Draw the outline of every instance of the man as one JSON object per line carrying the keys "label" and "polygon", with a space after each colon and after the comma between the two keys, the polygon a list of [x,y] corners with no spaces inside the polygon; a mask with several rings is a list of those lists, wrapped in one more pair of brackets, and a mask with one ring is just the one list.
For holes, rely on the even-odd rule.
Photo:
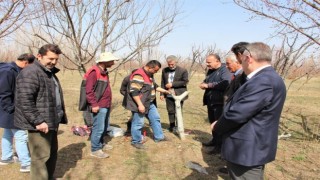
{"label": "man", "polygon": [[[162,72],[161,84],[161,88],[165,89],[169,91],[173,94],[178,96],[187,91],[188,75],[188,74],[187,70],[183,68],[176,65],[177,63],[177,57],[172,55],[169,55],[166,60],[168,67],[164,68]],[[169,129],[170,132],[174,132],[174,129],[176,129],[176,118],[175,101],[172,97],[165,95],[162,92],[160,98],[162,100],[166,99],[166,106],[168,114],[170,124]],[[183,107],[183,103],[187,98],[186,96],[181,102],[181,108]]]}
{"label": "man", "polygon": [[244,73],[243,72],[241,64],[237,59],[236,55],[234,54],[228,54],[226,58],[226,66],[228,69],[232,74],[231,82],[227,88],[225,92],[225,102],[242,84],[246,81],[246,77]]}
{"label": "man", "polygon": [[[230,83],[225,92],[224,99],[224,105],[230,96],[231,97],[242,84],[246,82],[246,75],[243,73],[240,56],[244,51],[245,50],[245,46],[249,44],[250,43],[245,42],[241,42],[232,46],[231,50],[234,54],[228,54],[226,58],[226,66],[228,69],[232,74],[232,79]],[[217,134],[213,131],[214,137],[218,137],[220,139],[215,146],[217,146],[221,147],[222,139],[222,137]],[[228,172],[227,167],[225,166],[221,168],[219,168],[219,172],[227,174]]]}
{"label": "man", "polygon": [[141,130],[144,125],[144,117],[146,116],[148,119],[154,134],[154,141],[158,142],[167,140],[162,131],[160,120],[160,116],[157,109],[156,104],[156,91],[164,93],[169,94],[170,92],[158,86],[154,81],[153,75],[158,72],[161,67],[160,61],[155,60],[151,60],[143,67],[138,69],[130,75],[130,87],[127,93],[127,98],[125,104],[126,109],[131,110],[133,115],[131,131],[132,137],[132,146],[138,149],[145,149],[145,146],[143,144],[143,139],[141,134]]}
{"label": "man", "polygon": [[53,44],[46,44],[39,49],[36,61],[19,73],[16,82],[16,95],[15,102],[14,125],[21,129],[28,130],[28,139],[31,158],[31,179],[53,179],[57,159],[58,143],[57,135],[59,123],[67,124],[67,120],[62,91],[59,81],[56,75],[56,73],[60,70],[55,67],[62,52],[58,46]]}
{"label": "man", "polygon": [[0,127],[4,129],[1,146],[2,150],[2,155],[0,165],[6,165],[10,164],[14,162],[13,155],[13,137],[15,140],[15,145],[16,151],[18,155],[20,163],[21,163],[20,172],[30,172],[30,165],[31,163],[29,151],[27,145],[27,132],[18,128],[14,126],[14,108],[15,90],[16,78],[21,70],[26,67],[34,61],[35,57],[33,54],[26,53],[19,56],[16,61],[9,63],[0,63],[0,82],[1,86],[0,93]]}
{"label": "man", "polygon": [[260,42],[252,43],[245,47],[245,51],[240,56],[244,73],[247,75],[247,82],[242,85],[229,99],[226,104],[223,114],[217,122],[212,124],[213,130],[217,133],[223,136],[223,141],[221,153],[223,158],[227,161],[227,166],[231,179],[263,179],[264,170],[265,164],[274,160],[276,154],[278,130],[280,116],[284,103],[286,95],[286,90],[285,85],[282,79],[271,66],[272,52],[269,46]]}
{"label": "man", "polygon": [[[231,74],[228,70],[225,65],[221,63],[220,57],[216,54],[209,54],[206,58],[206,63],[208,70],[205,80],[198,86],[205,91],[203,98],[203,104],[207,106],[208,117],[210,124],[218,120],[222,113],[224,101],[224,93],[229,84],[231,80]],[[205,146],[212,146],[216,145],[215,139],[213,138],[208,142],[201,143]],[[209,153],[219,151],[218,149],[212,149]]]}
{"label": "man", "polygon": [[115,61],[120,60],[109,52],[104,52],[106,53],[101,53],[100,57],[96,61],[96,65],[89,69],[84,76],[86,100],[90,108],[93,119],[93,124],[91,132],[91,156],[98,158],[106,158],[110,156],[102,150],[111,150],[113,147],[104,143],[104,138],[108,124],[110,114],[110,110],[112,102],[112,95],[109,77],[107,68],[113,67]]}

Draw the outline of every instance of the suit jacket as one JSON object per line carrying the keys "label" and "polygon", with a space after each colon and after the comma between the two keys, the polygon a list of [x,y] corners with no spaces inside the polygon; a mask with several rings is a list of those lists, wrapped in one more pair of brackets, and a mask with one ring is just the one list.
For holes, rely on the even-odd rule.
{"label": "suit jacket", "polygon": [[246,75],[244,74],[242,68],[240,72],[239,70],[239,72],[230,83],[228,87],[226,88],[224,96],[224,102],[228,101],[228,100],[239,88],[242,85],[246,82]]}
{"label": "suit jacket", "polygon": [[286,90],[284,82],[272,67],[266,67],[260,71],[247,81],[230,97],[225,106],[223,114],[215,126],[215,132],[223,136],[223,142],[221,152],[223,158],[228,161],[239,165],[250,166],[263,165],[274,160],[276,155],[279,120],[286,96]]}
{"label": "suit jacket", "polygon": [[[172,88],[174,88],[174,91],[176,95],[180,95],[186,91],[187,91],[187,85],[189,81],[188,78],[188,74],[187,70],[181,67],[177,66],[176,66],[174,78],[172,84]],[[168,68],[170,67],[165,67],[162,72],[161,85],[162,88],[167,90],[169,89],[164,86],[168,83],[168,79],[169,73],[172,71]],[[183,100],[183,101],[187,99],[189,97],[185,97]],[[163,95],[163,93],[160,94]],[[165,97],[167,96],[165,95],[164,95]]]}

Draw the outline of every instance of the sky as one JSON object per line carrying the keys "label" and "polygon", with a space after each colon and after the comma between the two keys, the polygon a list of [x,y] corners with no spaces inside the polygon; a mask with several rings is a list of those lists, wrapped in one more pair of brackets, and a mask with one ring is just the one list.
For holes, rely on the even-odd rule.
{"label": "sky", "polygon": [[183,15],[180,17],[182,18],[177,24],[176,29],[171,33],[160,43],[159,50],[166,55],[174,54],[175,55],[180,55],[184,57],[190,56],[192,45],[204,47],[213,46],[215,45],[217,49],[227,52],[229,51],[233,44],[242,41],[252,42],[261,41],[266,43],[271,46],[277,43],[275,39],[270,39],[271,34],[274,32],[271,21],[265,19],[249,20],[251,16],[247,11],[236,5],[230,0],[186,0],[182,7]]}

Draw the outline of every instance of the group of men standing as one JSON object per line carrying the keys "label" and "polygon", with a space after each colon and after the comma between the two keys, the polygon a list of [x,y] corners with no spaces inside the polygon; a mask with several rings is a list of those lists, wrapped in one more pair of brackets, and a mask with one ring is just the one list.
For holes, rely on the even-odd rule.
{"label": "group of men standing", "polygon": [[[220,153],[227,162],[228,172],[232,179],[263,179],[264,165],[275,159],[279,121],[286,94],[284,82],[271,66],[272,53],[270,47],[263,43],[246,43],[242,42],[234,45],[231,50],[234,54],[227,54],[225,66],[217,54],[210,54],[205,58],[208,70],[205,80],[198,86],[204,91],[203,104],[207,106],[208,118],[212,128],[212,140],[202,145],[206,146],[214,146],[214,151]],[[8,164],[13,162],[12,140],[13,136],[16,141],[16,147],[21,165],[20,172],[27,172],[31,170],[31,179],[52,179],[57,159],[58,142],[57,134],[60,123],[67,123],[62,91],[59,81],[55,74],[59,71],[55,66],[62,52],[57,45],[48,44],[40,47],[36,61],[34,56],[27,54],[20,56],[16,62],[5,65],[5,70],[1,70],[0,83],[6,88],[1,88],[0,97],[1,102],[0,127],[5,128],[2,140],[2,156],[0,164]],[[188,77],[187,69],[177,66],[177,57],[168,55],[167,62],[168,67],[163,68],[160,87],[154,82],[154,74],[161,69],[161,63],[156,60],[151,60],[144,66],[132,72],[121,91],[124,96],[123,106],[132,112],[131,129],[132,138],[131,145],[138,149],[145,149],[143,136],[141,131],[144,125],[144,116],[148,119],[153,132],[155,143],[168,140],[163,134],[156,102],[156,92],[161,92],[160,99],[166,101],[169,123],[169,131],[174,133],[177,125],[176,120],[175,103],[172,95],[179,95],[187,91]],[[80,103],[83,109],[90,112],[93,120],[92,132],[90,137],[91,143],[91,157],[104,158],[110,157],[105,151],[113,148],[104,142],[104,136],[107,130],[112,101],[112,95],[108,70],[119,58],[106,51],[96,61],[96,65],[89,69],[84,76],[81,91]],[[29,67],[20,72],[29,63]],[[29,154],[26,137],[28,137]],[[186,98],[181,101],[182,106]],[[28,134],[24,130],[28,130]]]}
{"label": "group of men standing", "polygon": [[[265,164],[274,160],[276,155],[278,130],[280,117],[286,96],[286,88],[283,80],[271,66],[272,55],[272,51],[268,45],[260,42],[250,43],[241,42],[234,45],[231,49],[234,55],[227,56],[226,63],[227,67],[233,75],[228,74],[224,67],[219,65],[220,59],[215,55],[209,55],[206,60],[209,69],[205,81],[200,84],[200,88],[206,90],[204,97],[204,104],[206,104],[208,109],[208,117],[211,124],[212,132],[212,141],[202,144],[205,146],[214,146],[215,153],[221,153],[222,158],[226,160],[228,172],[231,179],[263,179]],[[209,71],[213,68],[213,72]],[[231,85],[224,85],[229,83]]]}
{"label": "group of men standing", "polygon": [[0,96],[1,115],[0,122],[0,127],[4,128],[4,133],[2,139],[2,155],[0,165],[6,165],[14,162],[14,157],[12,147],[12,139],[14,136],[18,160],[21,164],[20,172],[30,172],[32,179],[54,179],[53,175],[56,167],[58,147],[58,141],[57,137],[59,124],[68,122],[65,111],[62,89],[56,74],[60,70],[55,67],[62,52],[58,46],[53,44],[46,44],[39,49],[36,60],[32,54],[22,54],[15,62],[5,64],[3,70],[1,67],[0,76],[1,89]]}

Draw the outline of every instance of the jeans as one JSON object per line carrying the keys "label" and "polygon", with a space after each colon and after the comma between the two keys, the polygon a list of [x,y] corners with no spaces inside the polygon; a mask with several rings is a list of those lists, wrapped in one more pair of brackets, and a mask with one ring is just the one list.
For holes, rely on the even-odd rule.
{"label": "jeans", "polygon": [[3,134],[1,146],[2,146],[2,160],[9,160],[13,158],[13,137],[15,140],[15,145],[21,166],[29,166],[31,162],[27,143],[28,141],[28,136],[26,131],[25,130],[13,129],[6,129],[5,127]]}
{"label": "jeans", "polygon": [[58,146],[57,131],[51,130],[49,130],[49,132],[45,134],[45,133],[37,131],[28,131],[29,146],[30,150],[31,158],[31,164],[30,179],[35,180],[49,180],[54,179],[53,177],[56,166],[58,151]]}
{"label": "jeans", "polygon": [[164,135],[163,134],[161,125],[160,120],[160,116],[156,107],[153,103],[151,103],[149,109],[148,114],[143,114],[136,112],[132,112],[133,114],[132,125],[131,129],[132,139],[132,144],[142,143],[142,136],[141,131],[144,125],[144,117],[146,116],[149,121],[151,127],[154,134],[154,139],[155,141],[164,139]]}
{"label": "jeans", "polygon": [[108,123],[110,112],[109,108],[100,108],[98,113],[92,113],[93,119],[93,123],[91,135],[91,151],[93,152],[102,149],[104,141],[104,137]]}

